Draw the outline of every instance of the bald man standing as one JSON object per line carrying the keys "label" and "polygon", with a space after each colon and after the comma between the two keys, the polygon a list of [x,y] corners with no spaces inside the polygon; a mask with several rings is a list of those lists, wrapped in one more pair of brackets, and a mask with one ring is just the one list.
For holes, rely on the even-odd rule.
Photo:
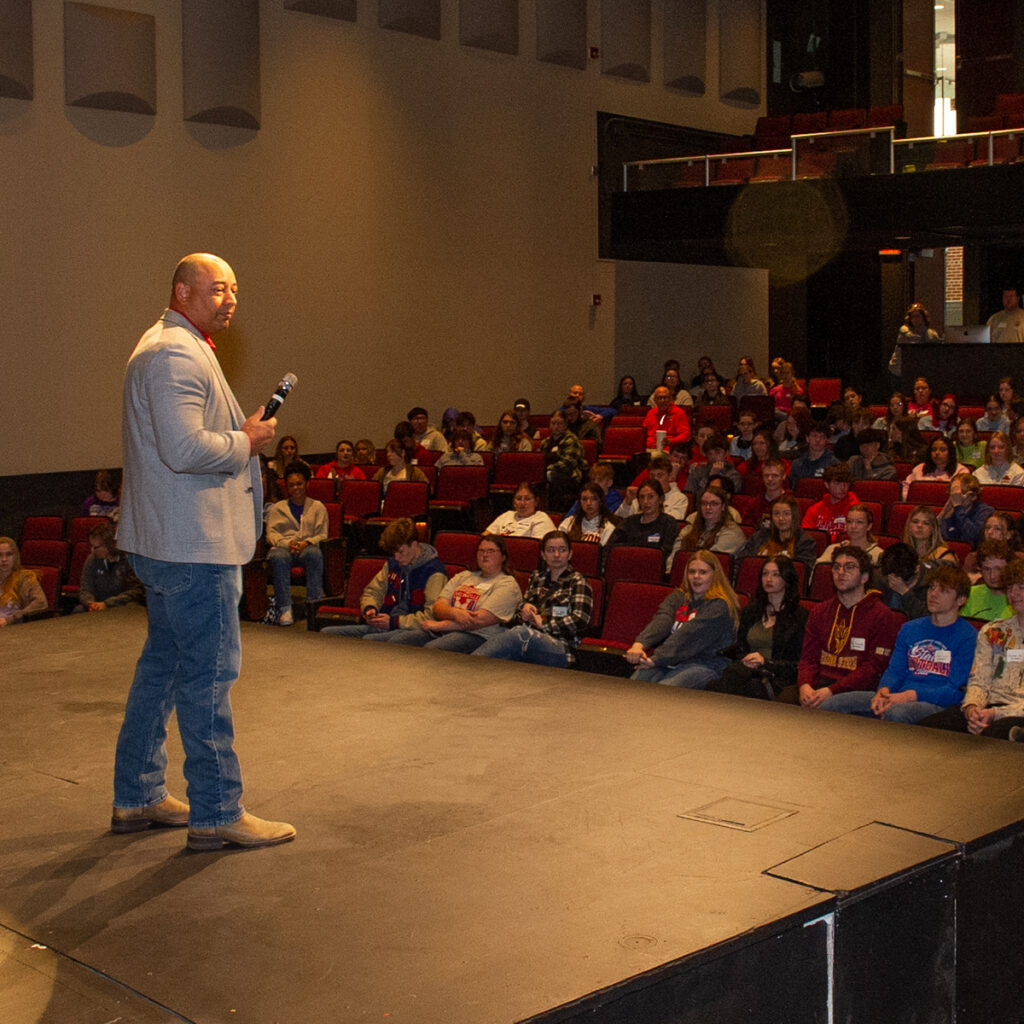
{"label": "bald man standing", "polygon": [[[173,276],[170,305],[136,345],[126,368],[123,397],[124,484],[117,540],[147,592],[148,638],[136,667],[117,744],[111,829],[116,833],[135,832],[156,826],[188,826],[187,845],[193,850],[213,850],[229,844],[252,848],[290,841],[296,834],[291,824],[263,820],[243,811],[241,772],[235,752],[229,690],[239,674],[241,656],[238,608],[241,592],[241,566],[251,558],[262,526],[262,495],[257,454],[274,438],[276,420],[261,421],[263,406],[246,419],[227,383],[215,354],[213,336],[227,329],[237,306],[237,282],[230,266],[217,256],[197,252],[180,261]],[[175,709],[184,752],[189,805],[169,795],[165,784],[167,720]]]}

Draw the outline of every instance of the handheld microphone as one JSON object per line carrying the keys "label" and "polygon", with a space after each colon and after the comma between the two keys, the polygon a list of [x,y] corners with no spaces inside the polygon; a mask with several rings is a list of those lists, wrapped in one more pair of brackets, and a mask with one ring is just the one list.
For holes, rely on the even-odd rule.
{"label": "handheld microphone", "polygon": [[267,420],[274,415],[297,382],[297,377],[291,373],[286,373],[276,387],[275,391],[266,404],[264,413],[260,420]]}

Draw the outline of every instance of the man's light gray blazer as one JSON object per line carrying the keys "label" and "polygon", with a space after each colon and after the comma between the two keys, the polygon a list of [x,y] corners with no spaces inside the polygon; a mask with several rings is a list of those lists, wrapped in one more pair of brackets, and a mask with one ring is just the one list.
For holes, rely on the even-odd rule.
{"label": "man's light gray blazer", "polygon": [[127,364],[123,396],[123,442],[124,476],[117,540],[120,549],[163,561],[239,565],[249,562],[262,526],[262,493],[258,458],[250,456],[250,441],[241,428],[245,418],[225,379],[214,352],[190,321],[174,311],[166,309],[160,320],[142,336]]}

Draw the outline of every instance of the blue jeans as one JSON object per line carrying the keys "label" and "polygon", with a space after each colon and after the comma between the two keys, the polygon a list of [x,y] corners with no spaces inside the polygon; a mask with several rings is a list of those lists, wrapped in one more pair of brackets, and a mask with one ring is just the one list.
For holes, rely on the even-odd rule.
{"label": "blue jeans", "polygon": [[710,681],[719,678],[720,672],[700,664],[635,669],[631,677],[634,680],[659,683],[663,685],[697,689],[705,689]]}
{"label": "blue jeans", "polygon": [[423,646],[432,636],[418,627],[389,630],[377,630],[365,623],[324,627],[320,632],[324,634],[350,637],[389,643]]}
{"label": "blue jeans", "polygon": [[241,657],[238,607],[241,595],[241,570],[239,566],[165,562],[130,553],[126,557],[146,589],[149,624],[148,635],[137,665],[117,743],[114,776],[114,805],[126,809],[150,806],[166,798],[166,731],[170,712],[175,709],[185,756],[184,768],[192,827],[213,827],[234,822],[243,814],[240,765],[233,749],[233,727],[229,692],[240,671]]}
{"label": "blue jeans", "polygon": [[503,634],[486,641],[472,653],[474,655],[508,660],[529,662],[542,665],[557,667],[566,667],[569,662],[566,645],[562,642],[540,631],[524,624],[509,629]]}
{"label": "blue jeans", "polygon": [[[876,691],[852,691],[834,695],[826,699],[820,706],[821,710],[852,714],[873,718],[877,717],[871,710],[870,705]],[[942,706],[927,702],[916,701],[893,705],[881,716],[882,720],[907,724],[913,724],[928,716],[944,710]]]}
{"label": "blue jeans", "polygon": [[306,601],[316,601],[323,597],[323,555],[319,545],[311,544],[305,548],[297,555],[292,555],[287,547],[274,547],[269,550],[268,559],[271,569],[276,609],[280,611],[291,607],[290,578],[290,571],[293,566],[304,568],[306,580]]}
{"label": "blue jeans", "polygon": [[425,630],[428,640],[425,646],[430,649],[451,651],[470,654],[485,643],[486,638],[472,632],[455,631],[433,634]]}

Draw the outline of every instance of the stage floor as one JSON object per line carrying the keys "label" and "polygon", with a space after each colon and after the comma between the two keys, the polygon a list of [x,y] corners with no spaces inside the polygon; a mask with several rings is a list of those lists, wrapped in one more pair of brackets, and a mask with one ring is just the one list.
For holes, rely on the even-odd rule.
{"label": "stage floor", "polygon": [[[562,1005],[783,919],[827,907],[833,892],[863,882],[864,845],[895,870],[1024,818],[1020,746],[592,675],[329,638],[303,630],[243,624],[244,672],[233,694],[237,737],[250,811],[296,824],[299,838],[283,847],[211,854],[186,853],[183,829],[117,836],[108,833],[113,750],[125,696],[146,626],[141,608],[48,621],[3,631],[5,678],[0,691],[4,736],[0,778],[0,1018],[6,1024],[140,1022],[514,1022]],[[176,733],[171,744],[171,791],[184,797]],[[770,822],[750,832],[731,827],[747,816]],[[721,822],[679,817],[700,808]],[[813,853],[834,841],[834,859]]]}

